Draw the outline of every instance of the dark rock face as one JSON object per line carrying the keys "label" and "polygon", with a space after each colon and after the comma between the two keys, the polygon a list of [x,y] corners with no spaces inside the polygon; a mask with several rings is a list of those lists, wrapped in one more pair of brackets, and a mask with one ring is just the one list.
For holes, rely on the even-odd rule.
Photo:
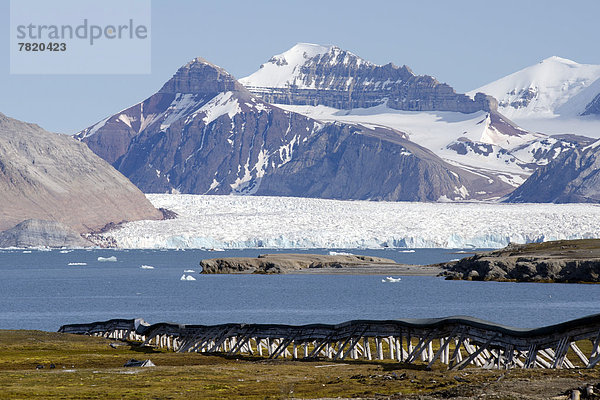
{"label": "dark rock face", "polygon": [[23,248],[34,247],[52,247],[56,248],[65,247],[73,248],[88,247],[93,244],[86,240],[74,230],[63,224],[53,221],[49,221],[29,219],[20,223],[14,227],[6,231],[0,232],[0,248],[15,247]]}
{"label": "dark rock face", "polygon": [[274,274],[287,273],[309,268],[342,268],[352,266],[387,265],[396,265],[395,261],[383,258],[357,255],[326,255],[304,254],[267,254],[261,255],[256,258],[244,257],[221,258],[201,260],[200,264],[202,270],[201,274],[233,274],[237,273]]}
{"label": "dark rock face", "polygon": [[474,174],[469,173],[445,163],[432,153],[392,132],[376,131],[339,124],[325,127],[323,134],[316,135],[298,147],[294,159],[264,177],[257,194],[270,195],[293,196],[297,193],[303,193],[308,197],[315,197],[339,199],[351,199],[401,201],[437,200],[444,196],[450,199],[460,199],[467,192],[474,193],[479,186],[489,185],[486,179]]}
{"label": "dark rock face", "polygon": [[142,219],[161,219],[161,214],[129,180],[92,152],[83,144],[66,135],[55,134],[43,130],[39,126],[18,121],[0,114],[0,231],[8,229],[27,219],[36,219],[60,222],[81,233],[96,230],[112,222],[117,223]]}
{"label": "dark rock face", "polygon": [[496,251],[483,253],[454,262],[441,265],[446,270],[441,275],[451,279],[505,281],[574,283],[579,282],[600,282],[600,240],[583,240],[581,241],[564,241],[525,245],[510,245],[504,249]]}
{"label": "dark rock face", "polygon": [[[269,103],[301,105],[324,105],[340,109],[365,108],[380,104],[386,100],[389,107],[400,110],[413,111],[453,111],[470,113],[482,110],[487,111],[496,110],[497,102],[493,97],[478,93],[473,99],[463,94],[458,94],[447,84],[438,82],[435,78],[426,75],[420,76],[414,74],[407,66],[397,67],[391,63],[381,66],[370,63],[349,52],[333,46],[326,53],[317,55],[306,60],[299,68],[299,72],[292,83],[286,87],[262,87],[257,85],[251,76],[240,80],[248,89]],[[279,65],[287,62],[283,55],[271,59],[268,63]]]}
{"label": "dark rock face", "polygon": [[504,259],[492,259],[484,257],[480,257],[461,261],[452,267],[452,271],[447,271],[442,274],[452,279],[495,281],[543,282],[569,283],[584,282],[600,282],[600,259],[594,260],[548,260],[528,257]]}
{"label": "dark rock face", "polygon": [[449,165],[427,150],[402,138],[403,133],[386,129],[373,130],[344,124],[323,124],[304,116],[283,110],[264,102],[250,93],[223,70],[200,59],[196,59],[180,69],[160,91],[148,99],[81,132],[76,136],[128,177],[145,192],[175,192],[201,194],[247,194],[354,199],[369,199],[435,201],[441,198],[456,199],[474,198],[481,183],[489,186],[486,179]]}
{"label": "dark rock face", "polygon": [[600,93],[587,105],[585,111],[580,115],[600,115]]}
{"label": "dark rock face", "polygon": [[538,96],[538,92],[536,87],[528,87],[530,88],[519,90],[519,92],[513,90],[507,94],[513,96],[517,95],[516,99],[512,101],[502,101],[498,104],[502,107],[512,107],[516,109],[523,108],[527,107],[532,100]]}
{"label": "dark rock face", "polygon": [[243,91],[243,87],[236,79],[223,69],[201,58],[197,58],[178,70],[171,80],[170,80],[157,92],[171,94],[177,93],[214,96],[218,93],[230,91]]}
{"label": "dark rock face", "polygon": [[185,193],[208,194],[254,194],[258,189],[263,176],[273,169],[286,162],[300,143],[318,130],[319,126],[312,120],[265,105],[259,110],[253,108],[255,102],[248,100],[252,107],[234,97],[230,102],[238,102],[241,112],[231,117],[226,114],[207,124],[200,117],[190,120],[187,126],[183,120],[176,121],[166,132],[151,130],[144,131],[131,142],[129,150],[115,163],[116,167],[146,192],[169,192],[173,190]]}
{"label": "dark rock face", "polygon": [[576,148],[566,152],[545,166],[541,167],[507,198],[506,202],[515,202],[520,203],[529,202],[552,203],[600,203],[600,146],[591,145],[583,149]]}

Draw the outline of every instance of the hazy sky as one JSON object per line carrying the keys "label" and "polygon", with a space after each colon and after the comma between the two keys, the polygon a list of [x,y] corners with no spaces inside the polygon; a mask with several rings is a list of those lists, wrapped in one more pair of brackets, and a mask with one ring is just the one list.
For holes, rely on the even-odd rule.
{"label": "hazy sky", "polygon": [[[3,29],[4,40],[0,40],[0,51],[3,55],[0,71],[0,112],[12,117],[39,124],[50,131],[73,133],[144,99],[158,90],[180,66],[195,57],[200,56],[223,67],[238,78],[250,74],[273,55],[283,52],[298,42],[334,44],[377,64],[392,62],[398,65],[407,64],[415,73],[432,75],[461,92],[468,91],[553,55],[569,58],[580,63],[600,64],[597,27],[600,14],[600,1],[509,0],[497,1],[478,0],[402,1],[304,0],[250,1],[152,0],[152,74],[145,75],[9,75],[8,29]],[[0,22],[5,28],[9,23],[9,0],[0,0]]]}

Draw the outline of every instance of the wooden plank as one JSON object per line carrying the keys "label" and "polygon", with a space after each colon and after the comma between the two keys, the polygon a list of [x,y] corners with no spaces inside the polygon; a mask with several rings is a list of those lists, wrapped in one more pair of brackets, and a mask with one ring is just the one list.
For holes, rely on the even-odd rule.
{"label": "wooden plank", "polygon": [[535,366],[535,362],[537,358],[537,347],[535,344],[531,344],[529,348],[527,353],[527,357],[524,363],[523,369],[524,368],[532,368]]}
{"label": "wooden plank", "polygon": [[[353,335],[355,335],[359,328],[357,326],[352,332],[346,339],[343,343],[339,348],[333,359],[336,360],[340,358],[341,355],[343,357],[341,358],[346,358],[348,354],[344,353],[343,352],[343,351],[345,347],[352,339]],[[359,336],[361,336],[365,332],[367,328],[364,328]],[[352,345],[351,348],[349,349],[352,349]]]}
{"label": "wooden plank", "polygon": [[[455,361],[460,362],[462,358],[461,356],[460,349],[462,343],[464,339],[464,333],[461,333],[459,339],[455,341],[455,348],[448,362],[448,369],[452,369],[452,367]],[[460,357],[461,359],[458,358]]]}
{"label": "wooden plank", "polygon": [[372,360],[372,356],[370,346],[368,337],[365,336],[363,340],[363,344],[365,351],[364,353],[366,358],[369,360]]}
{"label": "wooden plank", "polygon": [[429,360],[428,368],[432,367],[435,361],[440,355],[444,353],[445,350],[448,346],[450,342],[450,338],[447,338],[442,344],[441,338],[440,341],[440,347],[433,357],[432,356],[430,362]]}
{"label": "wooden plank", "polygon": [[585,355],[579,348],[576,344],[575,342],[571,342],[570,345],[571,348],[574,352],[579,358],[583,363],[586,367],[588,365],[589,361],[589,360]]}
{"label": "wooden plank", "polygon": [[487,348],[493,340],[495,340],[498,335],[499,334],[495,334],[494,336],[489,339],[488,340],[485,344],[479,347],[475,352],[465,359],[459,363],[458,362],[454,368],[461,370],[464,368],[472,361],[482,352]]}
{"label": "wooden plank", "polygon": [[383,356],[382,343],[381,338],[377,337],[375,337],[376,353],[377,359],[379,360],[383,360]]}
{"label": "wooden plank", "polygon": [[417,357],[421,356],[422,353],[426,350],[436,334],[437,330],[433,332],[432,332],[426,337],[422,339],[420,339],[420,341],[417,345],[413,350],[413,351],[408,357],[406,362],[411,363],[415,361]]}
{"label": "wooden plank", "polygon": [[558,343],[556,352],[554,356],[554,363],[552,364],[552,368],[562,369],[564,361],[566,357],[567,352],[569,348],[570,338],[567,336],[563,337]]}
{"label": "wooden plank", "polygon": [[388,339],[390,358],[391,360],[395,360],[395,341],[393,337],[394,336],[388,336],[387,341]]}

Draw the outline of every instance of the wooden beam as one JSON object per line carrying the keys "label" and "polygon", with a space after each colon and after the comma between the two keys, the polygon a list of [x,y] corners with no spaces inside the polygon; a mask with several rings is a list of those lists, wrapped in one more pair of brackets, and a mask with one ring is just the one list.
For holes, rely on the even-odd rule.
{"label": "wooden beam", "polygon": [[486,343],[478,348],[475,352],[465,359],[459,363],[457,363],[455,367],[457,370],[461,370],[472,361],[491,344],[491,342],[497,338],[498,334],[496,334],[490,338]]}
{"label": "wooden beam", "polygon": [[432,367],[435,361],[440,355],[444,353],[445,350],[448,346],[450,342],[450,338],[447,338],[442,344],[442,339],[440,339],[440,347],[433,357],[432,357],[430,361],[429,360],[428,368]]}
{"label": "wooden beam", "polygon": [[589,361],[589,360],[585,355],[579,348],[576,344],[575,342],[571,342],[570,345],[571,348],[574,352],[579,358],[583,363],[586,367],[588,365]]}

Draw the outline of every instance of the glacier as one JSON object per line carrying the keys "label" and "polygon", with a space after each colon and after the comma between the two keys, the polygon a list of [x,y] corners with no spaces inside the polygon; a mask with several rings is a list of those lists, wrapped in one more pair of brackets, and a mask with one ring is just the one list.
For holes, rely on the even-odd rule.
{"label": "glacier", "polygon": [[163,207],[178,213],[177,219],[157,221],[146,220],[126,223],[102,235],[114,238],[119,248],[142,249],[209,249],[276,248],[297,249],[324,248],[339,249],[370,248],[502,248],[510,242],[525,243],[564,239],[600,238],[600,206],[591,204],[508,204],[475,202],[449,203],[347,201],[307,198],[165,194],[146,194],[155,207]]}

